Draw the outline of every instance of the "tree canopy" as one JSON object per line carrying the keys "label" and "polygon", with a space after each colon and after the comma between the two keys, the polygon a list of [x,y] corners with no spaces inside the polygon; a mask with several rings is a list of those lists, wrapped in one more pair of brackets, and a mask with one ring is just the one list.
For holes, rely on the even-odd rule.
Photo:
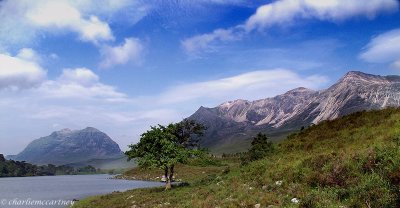
{"label": "tree canopy", "polygon": [[258,133],[253,139],[249,153],[250,160],[257,160],[263,158],[269,154],[273,148],[273,144],[266,135],[262,133]]}
{"label": "tree canopy", "polygon": [[251,143],[251,147],[248,152],[244,153],[245,154],[241,156],[242,164],[247,164],[248,162],[258,160],[264,158],[274,150],[274,148],[273,144],[266,135],[262,133],[258,133],[253,139]]}
{"label": "tree canopy", "polygon": [[84,173],[87,174],[92,173],[96,173],[97,171],[95,168],[89,165],[84,167],[76,168],[64,165],[60,166],[56,166],[51,164],[39,166],[28,163],[24,161],[20,161],[6,160],[2,154],[0,154],[0,177],[13,177],[36,176],[42,176],[63,175],[67,175],[80,174]]}
{"label": "tree canopy", "polygon": [[154,167],[163,169],[165,172],[165,177],[167,181],[166,189],[171,188],[171,181],[173,180],[174,166],[179,163],[185,163],[191,155],[195,155],[196,149],[192,147],[197,147],[198,143],[198,137],[201,136],[205,128],[197,122],[185,119],[181,122],[172,124],[165,126],[160,125],[151,127],[151,129],[142,134],[139,143],[130,145],[130,150],[125,153],[128,157],[130,159],[136,158],[140,167]]}

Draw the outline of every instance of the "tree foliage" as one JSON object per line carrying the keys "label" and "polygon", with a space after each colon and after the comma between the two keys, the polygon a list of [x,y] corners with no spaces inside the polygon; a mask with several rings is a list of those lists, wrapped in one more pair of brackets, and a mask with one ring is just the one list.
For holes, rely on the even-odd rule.
{"label": "tree foliage", "polygon": [[51,164],[39,166],[28,163],[24,161],[20,161],[6,160],[2,154],[0,154],[0,177],[13,177],[36,176],[41,176],[64,175],[69,175],[87,173],[95,173],[98,171],[94,167],[90,166],[81,167],[76,169],[72,167],[63,165],[64,166],[56,166]]}
{"label": "tree foliage", "polygon": [[271,152],[273,148],[273,144],[266,135],[262,133],[258,133],[253,139],[249,153],[250,160],[256,160],[261,159],[268,155]]}
{"label": "tree foliage", "polygon": [[128,157],[130,159],[136,158],[139,166],[146,167],[154,167],[162,169],[165,171],[165,177],[167,181],[166,189],[169,189],[173,180],[174,168],[177,163],[186,163],[189,158],[195,154],[197,150],[192,147],[197,147],[198,143],[198,137],[201,136],[205,128],[202,125],[190,120],[185,119],[182,122],[171,124],[167,126],[158,125],[153,127],[149,130],[141,135],[140,142],[129,146],[130,150],[125,153]]}
{"label": "tree foliage", "polygon": [[251,147],[247,153],[241,156],[242,164],[246,164],[249,162],[261,159],[265,157],[272,152],[274,148],[272,143],[266,135],[262,133],[258,133],[253,139],[251,143]]}
{"label": "tree foliage", "polygon": [[184,119],[184,120],[178,123],[172,124],[169,125],[169,128],[173,131],[171,132],[178,140],[178,144],[188,148],[196,148],[198,147],[201,136],[203,136],[205,130],[206,130],[205,126],[193,120],[188,119]]}

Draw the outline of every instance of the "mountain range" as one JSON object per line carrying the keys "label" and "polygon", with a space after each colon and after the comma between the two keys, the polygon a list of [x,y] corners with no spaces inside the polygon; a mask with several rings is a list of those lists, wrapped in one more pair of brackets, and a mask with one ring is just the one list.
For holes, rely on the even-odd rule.
{"label": "mountain range", "polygon": [[88,127],[81,130],[75,130],[65,129],[58,131],[52,133],[48,136],[37,139],[33,141],[19,154],[11,157],[10,159],[21,161],[26,161],[30,163],[41,165],[48,164],[60,165],[71,164],[86,164],[86,161],[93,161],[95,160],[100,161],[119,160],[124,157],[123,153],[117,143],[112,140],[108,135],[92,127]]}
{"label": "mountain range", "polygon": [[314,90],[301,87],[289,91],[281,95],[269,98],[252,101],[244,100],[237,100],[225,102],[218,106],[213,108],[200,107],[189,119],[193,119],[205,125],[207,128],[205,135],[201,141],[201,145],[209,148],[213,152],[226,152],[231,153],[246,150],[249,146],[252,136],[259,132],[264,132],[272,138],[276,140],[284,137],[291,132],[298,130],[303,127],[318,123],[324,120],[331,120],[357,111],[377,109],[382,109],[387,107],[400,106],[400,76],[381,76],[368,74],[356,71],[350,71],[337,82],[333,85],[326,89],[320,90]]}
{"label": "mountain range", "polygon": [[[213,108],[200,107],[189,119],[195,120],[205,125],[207,129],[201,141],[201,146],[209,148],[213,153],[232,153],[244,151],[250,146],[251,138],[259,132],[265,133],[274,140],[278,140],[284,138],[289,134],[302,128],[326,120],[331,120],[358,111],[400,106],[400,76],[381,76],[351,71],[330,87],[322,90],[313,90],[302,87],[291,90],[281,95],[269,98],[252,101],[240,100],[229,101]],[[8,159],[18,160],[40,165],[45,164],[80,166],[88,164],[102,168],[128,167],[134,165],[126,162],[126,158],[118,145],[106,134],[92,127],[88,127],[82,130],[75,130],[65,129],[54,132],[48,136],[37,139],[32,142],[18,155],[8,156]]]}

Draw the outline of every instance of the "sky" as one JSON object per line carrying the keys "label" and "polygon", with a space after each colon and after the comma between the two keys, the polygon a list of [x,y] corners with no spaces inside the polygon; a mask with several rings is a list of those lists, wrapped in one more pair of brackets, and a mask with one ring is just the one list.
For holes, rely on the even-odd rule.
{"label": "sky", "polygon": [[138,142],[140,135],[152,125],[176,122],[193,114],[200,106],[213,107],[230,100],[241,99],[253,100],[275,96],[297,87],[305,87],[316,90],[327,88],[348,71],[355,70],[378,75],[400,75],[400,4],[398,0],[280,0],[274,1],[260,0],[42,0],[0,0],[0,154],[17,154],[31,141],[63,128],[80,129],[90,126],[105,132],[125,150],[129,144]]}

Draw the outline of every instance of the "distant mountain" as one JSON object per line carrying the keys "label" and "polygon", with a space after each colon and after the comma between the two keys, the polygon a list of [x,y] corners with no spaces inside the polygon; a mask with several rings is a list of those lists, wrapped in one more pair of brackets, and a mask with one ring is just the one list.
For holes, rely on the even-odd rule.
{"label": "distant mountain", "polygon": [[17,155],[8,155],[4,156],[6,158],[4,159],[10,160],[14,160],[16,156]]}
{"label": "distant mountain", "polygon": [[49,164],[60,165],[74,163],[79,163],[95,159],[104,159],[121,158],[123,154],[117,143],[112,140],[108,135],[92,127],[88,127],[82,130],[77,130],[73,131],[69,129],[65,129],[54,132],[48,136],[37,139],[33,141],[19,154],[11,157],[13,160],[26,161],[35,164]]}
{"label": "distant mountain", "polygon": [[315,124],[321,121],[334,119],[357,111],[386,108],[392,106],[400,106],[400,76],[378,76],[355,71],[351,71],[328,89],[317,91],[300,87],[274,97],[254,101],[240,100],[230,101],[213,108],[200,107],[190,118],[202,123],[208,128],[201,144],[217,152],[235,152],[245,150],[249,144],[249,138],[259,131],[264,132],[277,139],[286,135],[294,130],[298,130],[303,126],[307,126],[313,123]]}

